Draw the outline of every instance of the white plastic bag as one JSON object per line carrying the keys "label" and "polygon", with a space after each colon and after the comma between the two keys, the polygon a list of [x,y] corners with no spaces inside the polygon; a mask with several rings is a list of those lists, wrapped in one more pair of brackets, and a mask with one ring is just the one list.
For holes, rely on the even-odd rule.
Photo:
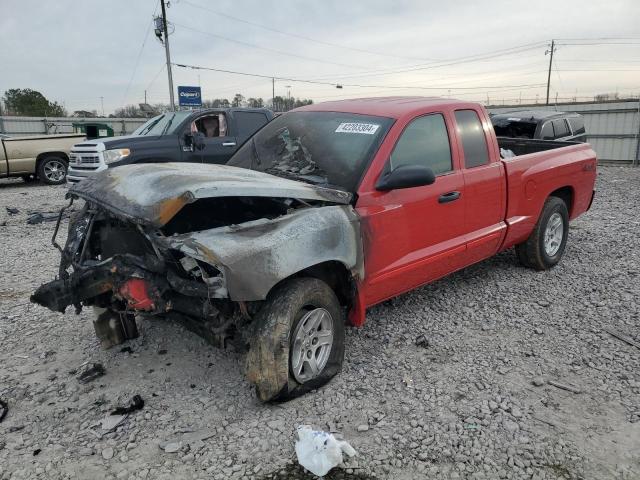
{"label": "white plastic bag", "polygon": [[298,461],[305,469],[318,476],[324,476],[333,468],[341,463],[343,458],[342,455],[343,452],[352,457],[356,455],[356,452],[347,441],[338,441],[332,434],[326,432],[313,430],[310,426],[302,425],[297,427],[299,440],[295,443],[295,449]]}

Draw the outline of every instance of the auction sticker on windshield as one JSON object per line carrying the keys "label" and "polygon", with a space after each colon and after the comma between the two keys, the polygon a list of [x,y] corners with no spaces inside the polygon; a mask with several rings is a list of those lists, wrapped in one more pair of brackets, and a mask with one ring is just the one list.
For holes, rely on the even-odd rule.
{"label": "auction sticker on windshield", "polygon": [[380,125],[375,124],[363,123],[341,123],[334,132],[337,133],[355,133],[372,135],[376,133],[376,132]]}

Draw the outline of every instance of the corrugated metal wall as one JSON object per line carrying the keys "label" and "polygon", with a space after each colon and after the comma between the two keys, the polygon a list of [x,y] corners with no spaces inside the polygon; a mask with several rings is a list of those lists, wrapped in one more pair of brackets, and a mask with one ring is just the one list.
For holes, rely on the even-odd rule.
{"label": "corrugated metal wall", "polygon": [[598,156],[599,161],[609,163],[640,165],[640,147],[639,143],[640,129],[640,102],[636,100],[612,102],[559,104],[551,106],[537,105],[528,105],[504,107],[487,107],[490,112],[499,113],[517,110],[554,110],[566,112],[575,112],[584,116],[588,139]]}
{"label": "corrugated metal wall", "polygon": [[72,123],[101,123],[109,125],[114,131],[114,135],[126,135],[131,133],[149,119],[145,118],[77,118],[73,117],[61,118],[31,117],[0,116],[0,133],[4,133],[17,136],[24,135],[36,135],[51,134],[74,133]]}

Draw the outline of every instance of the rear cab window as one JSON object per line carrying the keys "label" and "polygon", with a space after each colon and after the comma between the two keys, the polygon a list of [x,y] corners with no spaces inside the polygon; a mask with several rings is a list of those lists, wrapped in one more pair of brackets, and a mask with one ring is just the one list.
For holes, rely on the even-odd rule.
{"label": "rear cab window", "polygon": [[519,117],[509,117],[507,118],[492,119],[493,124],[496,136],[500,137],[519,138],[527,138],[534,139],[537,123],[534,121],[528,121]]}
{"label": "rear cab window", "polygon": [[489,164],[490,161],[486,137],[480,118],[475,110],[455,110],[455,117],[457,128],[457,132],[462,144],[464,156],[464,162],[465,168],[472,168]]}
{"label": "rear cab window", "polygon": [[552,120],[554,132],[554,136],[556,139],[565,137],[570,136],[570,132],[567,123],[565,119]]}
{"label": "rear cab window", "polygon": [[238,131],[238,135],[242,137],[248,137],[252,135],[264,125],[268,122],[267,116],[263,113],[259,112],[251,112],[235,111],[233,114],[236,120]]}
{"label": "rear cab window", "polygon": [[405,128],[397,142],[390,157],[389,165],[392,171],[400,166],[412,165],[430,167],[436,175],[444,174],[453,170],[450,142],[443,114],[430,114],[413,119]]}
{"label": "rear cab window", "polygon": [[553,140],[554,138],[554,133],[553,129],[552,122],[548,121],[549,122],[544,123],[541,129],[540,138],[543,140]]}

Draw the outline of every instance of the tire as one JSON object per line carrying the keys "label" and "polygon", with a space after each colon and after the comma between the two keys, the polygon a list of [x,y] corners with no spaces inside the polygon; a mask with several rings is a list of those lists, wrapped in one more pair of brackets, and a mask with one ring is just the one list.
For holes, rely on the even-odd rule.
{"label": "tire", "polygon": [[325,384],[341,370],[344,357],[344,315],[336,295],[326,283],[314,278],[295,278],[284,282],[273,290],[255,319],[246,361],[247,378],[255,385],[257,395],[261,401],[287,401]]}
{"label": "tire", "polygon": [[67,162],[64,158],[57,156],[47,156],[38,163],[37,172],[38,179],[42,182],[49,185],[57,185],[65,183],[67,174],[68,166]]}
{"label": "tire", "polygon": [[567,206],[562,199],[552,196],[547,199],[543,207],[542,212],[534,229],[527,241],[516,246],[516,251],[519,261],[523,266],[539,270],[548,270],[557,264],[562,257],[566,246],[569,228],[569,218]]}

